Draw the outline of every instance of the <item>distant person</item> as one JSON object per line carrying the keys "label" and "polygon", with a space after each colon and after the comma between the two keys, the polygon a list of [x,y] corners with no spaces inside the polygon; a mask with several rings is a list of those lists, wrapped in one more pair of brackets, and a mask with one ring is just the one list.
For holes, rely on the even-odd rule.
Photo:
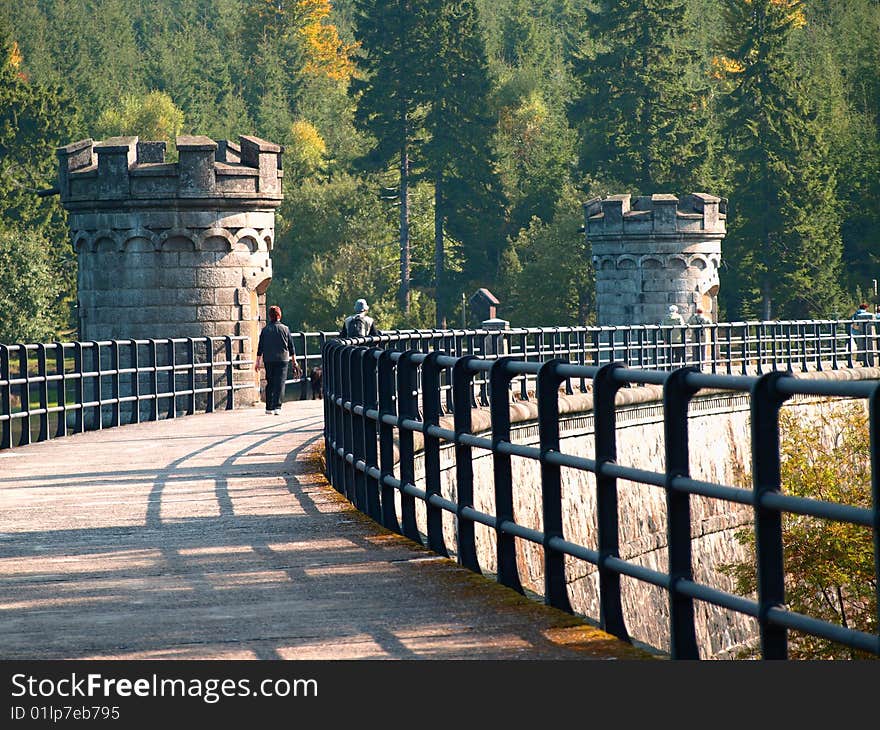
{"label": "distant person", "polygon": [[[704,355],[703,344],[705,341],[705,334],[703,329],[699,329],[692,332],[692,339],[695,344],[693,348],[693,358],[695,362],[700,363],[704,360]],[[697,307],[695,311],[687,321],[688,325],[702,326],[711,324],[711,320],[704,315],[702,308]]]}
{"label": "distant person", "polygon": [[850,326],[850,330],[852,350],[854,354],[860,355],[859,360],[864,366],[873,366],[874,362],[873,352],[874,348],[873,335],[873,317],[869,311],[867,303],[862,303],[851,317],[853,321]]}
{"label": "distant person", "polygon": [[662,326],[672,326],[668,333],[668,341],[670,345],[670,363],[681,363],[684,359],[684,348],[682,342],[682,335],[683,329],[686,325],[685,320],[679,312],[677,305],[669,305],[667,313],[659,323]]}
{"label": "distant person", "polygon": [[264,364],[266,372],[266,414],[280,415],[284,394],[284,389],[288,368],[292,363],[294,376],[298,377],[301,371],[296,359],[293,337],[288,327],[281,322],[282,313],[278,305],[269,306],[268,314],[269,322],[260,333],[254,370],[259,370]]}
{"label": "distant person", "polygon": [[344,322],[339,335],[342,338],[351,338],[377,336],[381,333],[376,327],[374,320],[366,314],[369,308],[365,299],[360,298],[355,302],[353,314],[345,318]]}

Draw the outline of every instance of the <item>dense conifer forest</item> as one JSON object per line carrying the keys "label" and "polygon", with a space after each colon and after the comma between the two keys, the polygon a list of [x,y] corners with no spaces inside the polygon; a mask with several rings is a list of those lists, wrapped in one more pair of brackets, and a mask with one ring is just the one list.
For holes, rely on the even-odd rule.
{"label": "dense conifer forest", "polygon": [[75,262],[58,198],[35,195],[54,184],[56,147],[78,139],[130,134],[172,141],[177,134],[204,134],[217,139],[253,135],[284,145],[285,200],[278,212],[270,294],[294,329],[335,329],[356,298],[365,297],[381,327],[459,326],[466,318],[461,301],[486,286],[501,300],[499,315],[519,326],[590,324],[594,319],[593,279],[583,234],[582,203],[595,195],[708,192],[729,199],[729,214],[720,292],[722,320],[849,316],[880,272],[880,2],[866,0],[339,0],[0,0],[0,333],[0,342],[51,340],[74,332]]}

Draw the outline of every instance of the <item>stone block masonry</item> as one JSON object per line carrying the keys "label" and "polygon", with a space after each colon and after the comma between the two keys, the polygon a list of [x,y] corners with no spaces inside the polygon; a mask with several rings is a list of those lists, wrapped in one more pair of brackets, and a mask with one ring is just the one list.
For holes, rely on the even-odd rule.
{"label": "stone block masonry", "polygon": [[584,205],[586,239],[591,249],[596,278],[598,325],[657,325],[673,303],[686,320],[699,306],[712,321],[717,321],[717,299],[722,240],[725,234],[727,200],[702,193],[693,193],[680,198],[667,194],[633,197],[628,194],[593,199]]}
{"label": "stone block masonry", "polygon": [[[178,162],[166,162],[164,142],[142,141],[135,137],[119,137],[97,142],[87,138],[58,149],[58,190],[69,217],[71,240],[78,259],[79,340],[250,335],[251,340],[235,354],[242,359],[252,359],[261,319],[265,320],[266,292],[272,277],[271,251],[274,239],[275,208],[282,202],[281,146],[254,137],[240,136],[238,143],[201,136],[177,137]],[[252,370],[242,371],[242,378],[253,378]]]}

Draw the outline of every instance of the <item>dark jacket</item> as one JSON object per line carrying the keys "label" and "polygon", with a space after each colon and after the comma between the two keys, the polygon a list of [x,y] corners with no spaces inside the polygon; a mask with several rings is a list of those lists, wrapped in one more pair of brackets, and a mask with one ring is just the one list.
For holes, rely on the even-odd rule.
{"label": "dark jacket", "polygon": [[287,326],[280,322],[271,322],[264,327],[260,334],[258,346],[257,355],[263,357],[264,362],[288,362],[292,357],[295,361],[295,350],[293,338]]}

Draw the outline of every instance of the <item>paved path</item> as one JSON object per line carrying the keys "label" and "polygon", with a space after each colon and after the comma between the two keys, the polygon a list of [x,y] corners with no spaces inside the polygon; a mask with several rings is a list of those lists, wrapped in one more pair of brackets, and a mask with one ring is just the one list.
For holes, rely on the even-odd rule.
{"label": "paved path", "polygon": [[510,659],[649,658],[576,618],[523,597],[387,531],[357,512],[320,475],[322,411],[319,401],[287,402],[281,416],[268,416],[259,408],[181,418],[89,433],[0,452],[0,659]]}

